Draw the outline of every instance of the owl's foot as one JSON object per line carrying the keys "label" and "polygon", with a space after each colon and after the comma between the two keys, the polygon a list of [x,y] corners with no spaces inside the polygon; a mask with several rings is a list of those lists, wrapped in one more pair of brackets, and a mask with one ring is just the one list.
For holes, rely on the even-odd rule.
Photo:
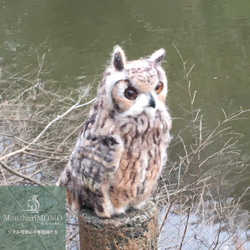
{"label": "owl's foot", "polygon": [[107,212],[103,211],[104,212],[100,212],[96,209],[95,208],[95,212],[97,216],[105,219],[105,218],[109,219],[107,218],[111,218],[111,214]]}
{"label": "owl's foot", "polygon": [[132,207],[135,209],[143,209],[146,205],[147,202],[145,201],[141,201],[143,202],[138,203],[140,202],[131,204],[131,208]]}

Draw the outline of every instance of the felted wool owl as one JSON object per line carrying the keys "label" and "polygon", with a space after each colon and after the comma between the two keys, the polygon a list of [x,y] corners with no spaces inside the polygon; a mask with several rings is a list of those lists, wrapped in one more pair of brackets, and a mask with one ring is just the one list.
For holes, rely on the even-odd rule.
{"label": "felted wool owl", "polygon": [[166,75],[161,66],[165,53],[164,49],[160,49],[147,58],[131,61],[127,61],[124,51],[121,47],[116,46],[113,51],[111,63],[106,69],[102,80],[99,85],[96,100],[89,113],[81,131],[67,165],[59,178],[58,185],[65,185],[67,192],[67,201],[73,208],[79,210],[83,205],[92,208],[98,216],[108,218],[114,215],[123,213],[129,208],[141,209],[149,198],[156,184],[167,158],[166,150],[170,141],[171,118],[165,104],[168,88]]}

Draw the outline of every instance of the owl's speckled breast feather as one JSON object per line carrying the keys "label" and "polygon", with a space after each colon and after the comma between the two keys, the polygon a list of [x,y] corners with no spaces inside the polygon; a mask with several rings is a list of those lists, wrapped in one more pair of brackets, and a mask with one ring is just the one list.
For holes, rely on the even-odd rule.
{"label": "owl's speckled breast feather", "polygon": [[110,197],[113,205],[118,208],[121,206],[127,205],[133,200],[131,205],[134,207],[140,207],[142,202],[146,200],[150,195],[157,179],[158,179],[162,167],[166,159],[166,153],[165,149],[169,142],[168,128],[172,125],[166,123],[162,118],[163,114],[158,110],[154,119],[148,119],[147,113],[143,113],[136,117],[128,117],[128,121],[122,121],[118,122],[118,126],[124,145],[124,150],[122,154],[119,167],[115,173],[113,180],[111,183],[113,187]]}
{"label": "owl's speckled breast feather", "polygon": [[59,180],[57,185],[67,185],[67,202],[78,210],[84,205],[93,208],[98,216],[107,217],[125,212],[128,207],[140,208],[149,198],[165,163],[167,158],[166,150],[170,141],[171,118],[165,104],[165,100],[167,93],[167,78],[160,64],[165,52],[161,50],[155,52],[150,58],[127,62],[123,50],[119,47],[115,47],[112,62],[105,72],[103,79],[99,85],[97,98],[85,122],[69,161]]}

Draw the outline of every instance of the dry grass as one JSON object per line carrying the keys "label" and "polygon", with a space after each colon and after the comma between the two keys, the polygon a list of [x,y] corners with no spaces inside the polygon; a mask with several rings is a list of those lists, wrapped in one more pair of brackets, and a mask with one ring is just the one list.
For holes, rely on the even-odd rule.
{"label": "dry grass", "polygon": [[[248,161],[242,157],[239,149],[238,140],[240,135],[234,132],[231,126],[231,121],[237,121],[244,119],[244,115],[250,110],[240,110],[229,115],[222,109],[224,119],[219,121],[215,127],[210,130],[203,125],[205,118],[200,109],[195,108],[195,100],[197,92],[192,90],[191,80],[189,76],[194,66],[194,65],[187,69],[186,64],[177,48],[175,47],[178,53],[183,66],[187,87],[186,92],[189,98],[189,109],[185,108],[185,114],[189,119],[189,125],[178,134],[173,140],[170,151],[174,151],[178,148],[178,160],[171,162],[171,158],[162,176],[159,191],[156,199],[160,207],[162,207],[160,222],[160,230],[161,234],[159,244],[162,249],[247,249],[250,247],[249,238],[249,213],[241,208],[242,201],[244,196],[250,189],[246,189],[242,196],[236,199],[230,197],[228,191],[231,186],[224,178],[230,171],[234,172],[237,166],[237,171],[242,171],[249,166]],[[192,139],[187,143],[184,138],[191,134]]]}
{"label": "dry grass", "polygon": [[[45,53],[38,61],[39,65],[37,71],[29,74],[22,75],[22,72],[15,75],[11,75],[4,79],[0,79],[1,83],[0,126],[0,144],[1,148],[0,155],[0,163],[8,172],[2,172],[3,179],[1,177],[0,185],[11,185],[14,183],[24,184],[26,181],[41,185],[54,183],[54,179],[58,177],[58,173],[66,163],[73,144],[84,120],[88,105],[94,100],[90,100],[90,87],[83,88],[81,94],[78,90],[68,89],[63,91],[57,90],[53,90],[54,83],[49,81],[43,81],[43,68],[45,57]],[[22,178],[16,179],[17,175]],[[16,175],[12,181],[13,174]]]}
{"label": "dry grass", "polygon": [[[2,69],[3,75],[0,79],[0,92],[1,96],[0,111],[0,185],[54,185],[57,180],[60,173],[64,168],[88,110],[89,104],[93,102],[90,91],[91,85],[80,90],[69,89],[65,90],[55,89],[55,84],[50,80],[42,81],[46,72],[44,68],[46,53],[38,58],[38,66],[36,71],[28,73],[24,72],[19,72],[13,75],[12,70],[8,68]],[[76,248],[79,245],[78,236],[77,216],[67,208],[67,241],[68,249]]]}

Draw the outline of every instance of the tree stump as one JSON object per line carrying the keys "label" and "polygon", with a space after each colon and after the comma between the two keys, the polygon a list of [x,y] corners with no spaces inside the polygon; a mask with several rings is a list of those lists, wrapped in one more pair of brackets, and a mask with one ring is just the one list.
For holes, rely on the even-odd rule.
{"label": "tree stump", "polygon": [[125,214],[113,217],[109,219],[103,219],[96,216],[93,211],[86,209],[82,209],[79,213],[79,225],[80,247],[81,250],[152,250],[157,250],[158,226],[158,211],[156,205],[152,202],[150,202],[143,210],[128,210]]}

